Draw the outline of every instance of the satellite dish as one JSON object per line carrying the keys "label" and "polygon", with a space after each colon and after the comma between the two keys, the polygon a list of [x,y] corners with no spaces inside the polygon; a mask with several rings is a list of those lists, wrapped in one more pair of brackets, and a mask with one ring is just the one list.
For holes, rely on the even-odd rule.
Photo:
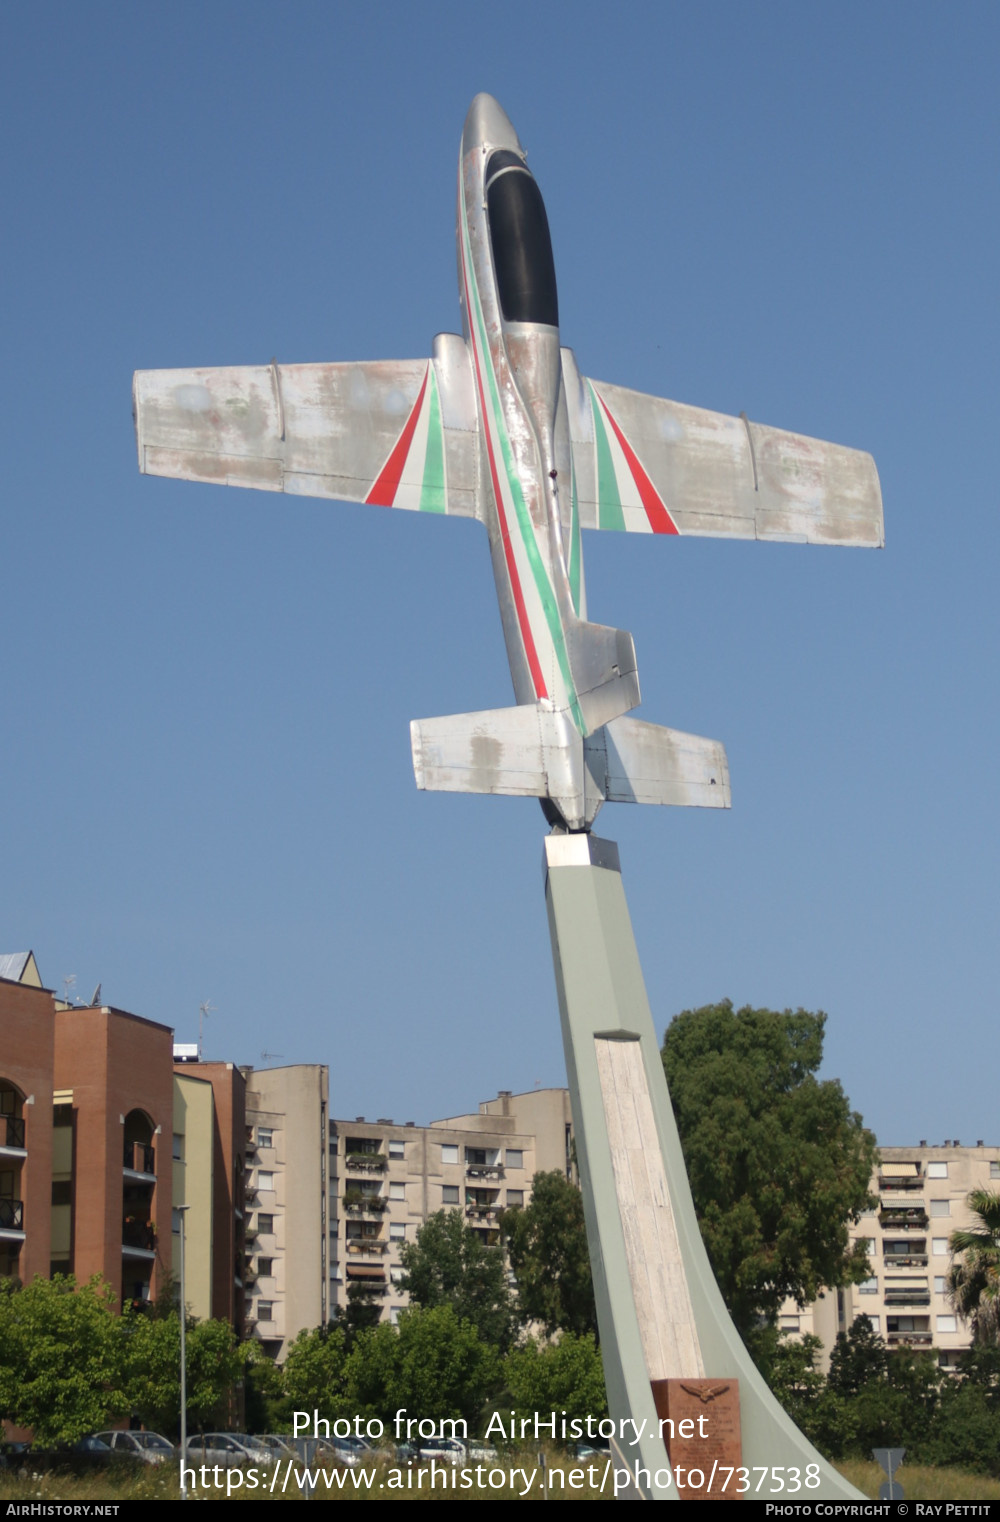
{"label": "satellite dish", "polygon": [[93,1007],[100,1006],[101,1000],[102,984],[99,982],[95,989],[90,1002],[90,1006]]}

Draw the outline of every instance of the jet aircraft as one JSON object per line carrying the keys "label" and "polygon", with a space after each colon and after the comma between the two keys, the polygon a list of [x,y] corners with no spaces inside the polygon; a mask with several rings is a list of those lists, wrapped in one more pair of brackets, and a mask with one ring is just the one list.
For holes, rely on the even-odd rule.
{"label": "jet aircraft", "polygon": [[423,788],[539,797],[551,825],[572,831],[589,830],[603,801],[729,806],[729,776],[723,745],[630,717],[641,699],[632,636],[587,620],[581,530],[596,529],[651,535],[694,535],[878,547],[884,543],[881,496],[874,460],[865,453],[588,379],[561,342],[554,262],[544,202],[515,130],[495,98],[480,93],[468,112],[460,149],[457,224],[459,287],[463,334],[438,334],[429,359],[140,371],[134,376],[133,405],[140,469],[143,473],[481,519],[486,524],[516,706],[412,722],[411,743],[417,784]]}

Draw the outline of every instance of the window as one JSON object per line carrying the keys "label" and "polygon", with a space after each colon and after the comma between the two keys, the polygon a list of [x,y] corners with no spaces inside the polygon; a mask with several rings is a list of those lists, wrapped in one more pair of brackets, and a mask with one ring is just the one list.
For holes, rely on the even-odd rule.
{"label": "window", "polygon": [[507,1149],[505,1158],[507,1167],[522,1169],[523,1167],[523,1151],[520,1149]]}
{"label": "window", "polygon": [[932,1256],[946,1256],[948,1252],[948,1238],[932,1238]]}
{"label": "window", "polygon": [[273,1302],[261,1300],[256,1302],[256,1314],[258,1322],[265,1321],[270,1323],[273,1319]]}
{"label": "window", "polygon": [[871,1259],[877,1256],[877,1244],[875,1239],[871,1238],[861,1238],[860,1241],[864,1243],[867,1254]]}
{"label": "window", "polygon": [[459,1161],[459,1150],[457,1145],[442,1144],[441,1151],[441,1158],[442,1164],[457,1164]]}
{"label": "window", "polygon": [[779,1317],[779,1327],[783,1330],[797,1333],[800,1329],[800,1317],[797,1315],[783,1315]]}
{"label": "window", "polygon": [[259,1257],[257,1265],[257,1271],[259,1276],[265,1277],[273,1275],[273,1259],[270,1257]]}
{"label": "window", "polygon": [[390,1181],[389,1190],[389,1198],[395,1200],[405,1200],[406,1196],[406,1187],[404,1182],[400,1181]]}
{"label": "window", "polygon": [[867,1316],[857,1318],[867,1320],[871,1328],[871,1330],[877,1334],[879,1331],[880,1319],[878,1315],[865,1315]]}
{"label": "window", "polygon": [[865,1294],[874,1294],[878,1292],[878,1281],[877,1277],[873,1277],[860,1283],[859,1288],[860,1293]]}
{"label": "window", "polygon": [[930,1217],[946,1217],[950,1215],[950,1199],[931,1199],[929,1207],[929,1213]]}
{"label": "window", "polygon": [[404,1276],[404,1271],[402,1267],[394,1266],[390,1266],[390,1283],[399,1284]]}
{"label": "window", "polygon": [[1000,1179],[1000,1160],[990,1160],[990,1179]]}
{"label": "window", "polygon": [[397,1240],[405,1239],[406,1235],[406,1224],[399,1222],[390,1222],[390,1239]]}
{"label": "window", "polygon": [[397,1306],[390,1307],[389,1316],[390,1324],[394,1326],[398,1324],[398,1320],[400,1312],[403,1307]]}
{"label": "window", "polygon": [[487,1153],[485,1149],[466,1147],[465,1152],[466,1165],[475,1166],[487,1166]]}
{"label": "window", "polygon": [[390,1140],[388,1144],[388,1151],[390,1158],[405,1158],[405,1141],[401,1140]]}
{"label": "window", "polygon": [[259,1234],[272,1234],[274,1230],[274,1214],[258,1213],[257,1220],[257,1229]]}
{"label": "window", "polygon": [[928,1178],[939,1179],[943,1179],[948,1177],[948,1162],[944,1160],[940,1161],[928,1161],[926,1172]]}
{"label": "window", "polygon": [[342,1273],[340,1264],[336,1262],[331,1264],[330,1269],[330,1279],[333,1281],[340,1282],[342,1278]]}
{"label": "window", "polygon": [[459,1204],[459,1187],[446,1185],[442,1187],[442,1203],[446,1205],[455,1205]]}
{"label": "window", "polygon": [[182,1134],[177,1133],[173,1133],[172,1144],[172,1158],[176,1161],[183,1161],[183,1146],[184,1138]]}
{"label": "window", "polygon": [[273,1148],[273,1128],[258,1127],[257,1134],[257,1139],[258,1147],[263,1148]]}
{"label": "window", "polygon": [[938,1294],[943,1294],[947,1292],[947,1281],[945,1276],[935,1276],[934,1281],[934,1292]]}
{"label": "window", "polygon": [[517,1189],[508,1189],[506,1193],[506,1202],[508,1206],[519,1206],[523,1205],[524,1199],[524,1191]]}
{"label": "window", "polygon": [[72,1204],[72,1182],[68,1180],[53,1180],[51,1187],[51,1204],[55,1206]]}
{"label": "window", "polygon": [[179,1235],[181,1231],[181,1211],[175,1207],[172,1211],[172,1232]]}
{"label": "window", "polygon": [[936,1330],[940,1333],[953,1333],[957,1331],[957,1319],[955,1315],[943,1314],[936,1315]]}
{"label": "window", "polygon": [[272,1191],[274,1187],[274,1175],[272,1171],[258,1170],[257,1179],[257,1188],[260,1190]]}

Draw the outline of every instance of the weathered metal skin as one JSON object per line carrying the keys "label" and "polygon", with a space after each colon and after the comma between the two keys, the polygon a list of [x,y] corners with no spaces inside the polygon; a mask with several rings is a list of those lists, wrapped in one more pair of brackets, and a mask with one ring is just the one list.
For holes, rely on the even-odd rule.
{"label": "weathered metal skin", "polygon": [[572,831],[588,830],[604,800],[723,807],[731,802],[726,757],[721,744],[630,718],[641,697],[631,634],[587,621],[581,528],[873,546],[883,543],[881,496],[873,460],[865,453],[587,379],[560,340],[555,273],[543,203],[511,121],[492,97],[479,94],[469,110],[462,137],[458,179],[457,252],[463,335],[437,334],[430,359],[135,372],[133,403],[140,471],[166,476],[476,518],[485,523],[517,707],[412,722],[410,738],[418,787],[538,797],[550,821]]}

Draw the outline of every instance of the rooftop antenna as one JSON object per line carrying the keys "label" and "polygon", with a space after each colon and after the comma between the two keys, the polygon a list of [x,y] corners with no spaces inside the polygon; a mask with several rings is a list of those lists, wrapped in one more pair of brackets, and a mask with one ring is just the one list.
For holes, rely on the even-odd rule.
{"label": "rooftop antenna", "polygon": [[198,1050],[198,1060],[200,1063],[202,1059],[203,1043],[203,1027],[204,1019],[214,1012],[215,1007],[207,1000],[199,1005],[199,1027]]}
{"label": "rooftop antenna", "polygon": [[262,1063],[282,1059],[284,1054],[276,1053],[272,1053],[265,1050],[260,1052],[260,1059]]}
{"label": "rooftop antenna", "polygon": [[71,1000],[70,996],[72,989],[76,982],[76,975],[74,974],[63,978],[64,994],[64,1003],[70,1004]]}

